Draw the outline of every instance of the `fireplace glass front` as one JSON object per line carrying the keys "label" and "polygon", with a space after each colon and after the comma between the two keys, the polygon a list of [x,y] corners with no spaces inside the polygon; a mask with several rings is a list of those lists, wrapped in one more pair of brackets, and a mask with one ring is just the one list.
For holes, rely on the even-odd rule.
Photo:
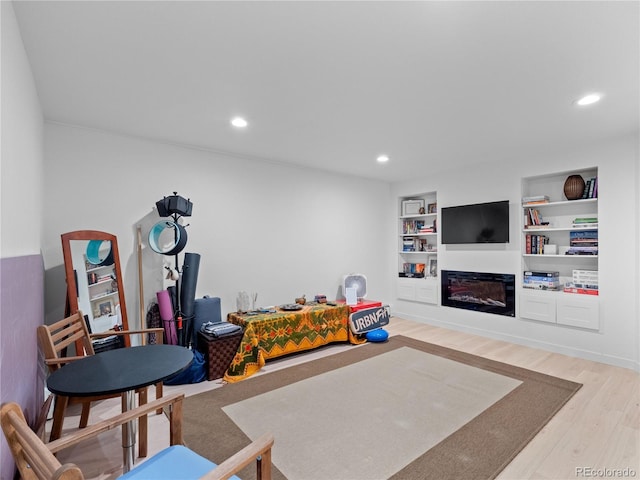
{"label": "fireplace glass front", "polygon": [[515,275],[509,274],[441,270],[441,297],[442,305],[451,307],[515,317]]}

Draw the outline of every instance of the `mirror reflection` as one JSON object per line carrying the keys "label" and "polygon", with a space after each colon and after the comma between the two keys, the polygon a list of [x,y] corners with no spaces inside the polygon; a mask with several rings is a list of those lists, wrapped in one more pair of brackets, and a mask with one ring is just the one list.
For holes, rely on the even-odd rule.
{"label": "mirror reflection", "polygon": [[119,261],[116,237],[110,234],[94,231],[80,231],[62,234],[63,251],[65,262],[65,270],[67,279],[68,305],[69,313],[73,313],[79,310],[83,312],[91,333],[101,333],[111,330],[128,329]]}
{"label": "mirror reflection", "polygon": [[78,308],[88,317],[91,333],[100,333],[122,325],[120,312],[119,291],[110,241],[70,241],[70,245],[77,284],[77,296]]}

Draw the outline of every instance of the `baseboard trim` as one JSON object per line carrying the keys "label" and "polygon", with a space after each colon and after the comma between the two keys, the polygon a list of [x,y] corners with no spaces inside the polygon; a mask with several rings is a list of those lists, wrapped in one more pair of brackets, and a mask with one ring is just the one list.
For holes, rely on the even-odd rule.
{"label": "baseboard trim", "polygon": [[640,361],[573,347],[507,334],[466,326],[433,318],[423,317],[407,313],[397,311],[393,312],[394,316],[430,325],[468,333],[482,337],[494,339],[565,355],[632,370],[640,373]]}

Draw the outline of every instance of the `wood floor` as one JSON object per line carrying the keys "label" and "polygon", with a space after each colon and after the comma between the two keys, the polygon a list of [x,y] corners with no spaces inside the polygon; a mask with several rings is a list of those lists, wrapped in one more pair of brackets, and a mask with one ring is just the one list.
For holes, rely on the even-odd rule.
{"label": "wood floor", "polygon": [[[583,387],[502,472],[497,479],[521,480],[526,479],[557,480],[579,478],[640,478],[640,375],[632,370],[607,365],[427,325],[394,317],[387,329],[391,335],[402,335],[581,383]],[[107,432],[97,440],[63,452],[58,456],[62,462],[79,463],[87,478],[104,479],[116,478],[121,472],[122,457],[119,432]],[[259,375],[355,347],[337,344],[306,353],[268,362]],[[157,415],[150,418],[149,450],[150,456],[168,445],[168,428],[165,416]],[[99,402],[92,410],[91,422],[120,412],[119,399]],[[166,387],[166,391],[184,391],[187,396],[221,386],[219,381],[205,382],[193,385]],[[65,421],[65,432],[77,427],[77,418],[69,417]]]}

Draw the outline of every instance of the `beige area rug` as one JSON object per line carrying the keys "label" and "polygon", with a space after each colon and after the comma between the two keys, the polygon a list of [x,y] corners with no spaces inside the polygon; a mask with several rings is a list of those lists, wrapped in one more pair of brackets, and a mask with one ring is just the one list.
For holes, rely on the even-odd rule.
{"label": "beige area rug", "polygon": [[[440,479],[475,479],[494,478],[581,386],[575,383],[401,336],[394,336],[386,343],[365,345],[337,354],[260,376],[187,398],[184,413],[184,437],[190,448],[219,463],[265,431],[274,432],[274,478],[296,480]],[[252,467],[241,474],[243,480],[256,478]]]}

